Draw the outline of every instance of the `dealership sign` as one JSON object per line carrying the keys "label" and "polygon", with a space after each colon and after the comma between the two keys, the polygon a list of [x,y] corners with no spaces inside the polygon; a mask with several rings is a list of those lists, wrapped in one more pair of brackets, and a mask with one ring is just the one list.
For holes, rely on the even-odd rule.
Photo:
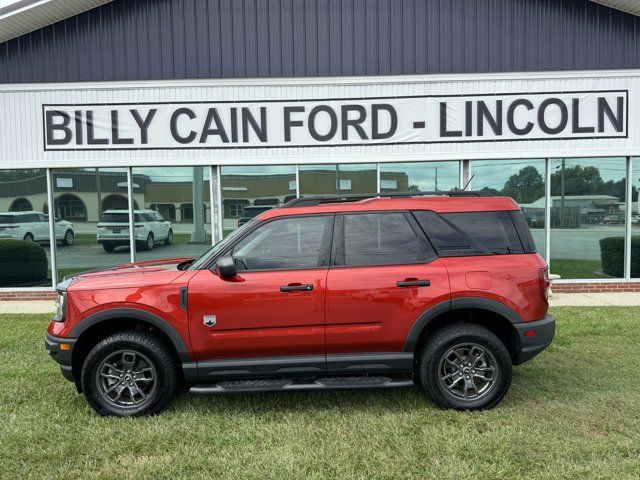
{"label": "dealership sign", "polygon": [[395,144],[414,144],[593,138],[626,138],[628,134],[628,91],[623,90],[433,96],[416,96],[295,100],[174,102],[164,103],[42,105],[45,150],[66,150],[270,148]]}

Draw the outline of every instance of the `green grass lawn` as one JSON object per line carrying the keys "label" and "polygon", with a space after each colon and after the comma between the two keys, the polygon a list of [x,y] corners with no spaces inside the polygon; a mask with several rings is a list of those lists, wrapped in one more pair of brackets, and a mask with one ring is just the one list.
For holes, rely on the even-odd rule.
{"label": "green grass lawn", "polygon": [[8,479],[27,478],[275,478],[431,478],[435,479],[594,478],[636,479],[640,477],[640,308],[557,308],[558,335],[551,347],[532,361],[515,369],[511,390],[501,405],[491,411],[470,413],[438,410],[430,404],[417,388],[392,391],[290,393],[203,397],[181,394],[167,412],[154,418],[126,419],[101,418],[94,414],[71,384],[61,378],[57,366],[47,355],[42,342],[47,316],[0,315],[0,477]]}
{"label": "green grass lawn", "polygon": [[584,260],[562,259],[551,259],[551,273],[560,275],[564,279],[576,279],[609,278],[608,276],[602,273],[602,265],[600,260]]}

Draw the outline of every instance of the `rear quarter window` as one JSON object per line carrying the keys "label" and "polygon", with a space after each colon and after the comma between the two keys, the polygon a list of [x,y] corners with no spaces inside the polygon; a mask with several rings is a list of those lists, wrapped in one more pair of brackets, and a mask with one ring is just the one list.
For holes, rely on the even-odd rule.
{"label": "rear quarter window", "polygon": [[453,213],[438,214],[431,211],[415,211],[414,215],[432,243],[439,256],[463,256],[526,253],[510,212],[506,211]]}

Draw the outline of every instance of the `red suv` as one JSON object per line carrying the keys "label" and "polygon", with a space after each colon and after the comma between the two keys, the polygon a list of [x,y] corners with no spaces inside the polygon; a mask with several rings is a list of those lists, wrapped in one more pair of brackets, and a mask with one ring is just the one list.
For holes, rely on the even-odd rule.
{"label": "red suv", "polygon": [[302,197],[257,216],[198,258],[142,262],[71,276],[58,285],[59,309],[49,326],[45,345],[66,376],[99,414],[126,416],[157,413],[168,406],[179,384],[188,383],[191,392],[209,394],[248,392],[407,387],[418,383],[438,406],[469,410],[493,407],[505,396],[511,382],[512,367],[534,357],[552,342],[556,320],[547,314],[547,265],[536,252],[533,239],[518,205],[512,199],[467,192],[433,195],[374,195],[367,197]]}

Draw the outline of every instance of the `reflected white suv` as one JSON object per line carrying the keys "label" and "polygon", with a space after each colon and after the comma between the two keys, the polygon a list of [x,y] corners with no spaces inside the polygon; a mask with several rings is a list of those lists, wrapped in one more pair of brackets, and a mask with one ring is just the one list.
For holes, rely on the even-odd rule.
{"label": "reflected white suv", "polygon": [[[136,247],[145,250],[152,250],[156,242],[162,241],[167,245],[171,245],[173,241],[172,223],[163,218],[159,213],[152,210],[134,210],[134,223]],[[106,252],[113,252],[117,246],[129,246],[129,215],[127,210],[108,210],[103,212],[97,227],[97,240],[103,247]]]}
{"label": "reflected white suv", "polygon": [[[49,229],[48,216],[41,212],[31,211],[23,211],[21,212],[4,212],[0,213],[0,239],[11,239],[32,241],[39,242],[49,242]],[[56,240],[60,240],[62,245],[67,246],[73,245],[75,238],[73,223],[57,218],[55,220],[55,232]]]}

